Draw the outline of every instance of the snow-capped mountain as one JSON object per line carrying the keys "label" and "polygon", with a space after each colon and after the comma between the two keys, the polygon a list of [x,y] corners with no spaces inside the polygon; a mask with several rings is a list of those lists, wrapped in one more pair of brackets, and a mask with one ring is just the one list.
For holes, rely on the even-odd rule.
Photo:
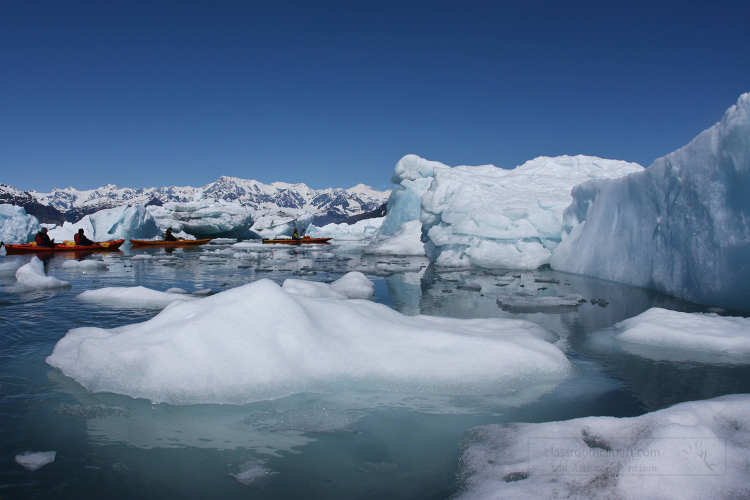
{"label": "snow-capped mountain", "polygon": [[252,208],[272,208],[277,207],[302,209],[314,215],[316,224],[323,224],[342,221],[350,216],[374,210],[386,202],[391,191],[379,191],[361,184],[348,189],[333,188],[315,190],[302,183],[294,184],[279,182],[265,184],[252,180],[222,176],[214,182],[199,188],[170,186],[138,189],[122,188],[110,185],[91,190],[78,190],[74,188],[54,189],[49,193],[40,193],[35,191],[21,192],[9,186],[0,185],[0,197],[7,191],[8,198],[31,197],[38,202],[63,212],[67,218],[76,219],[97,211],[126,204],[161,204],[169,202],[185,202],[204,199],[224,200]]}

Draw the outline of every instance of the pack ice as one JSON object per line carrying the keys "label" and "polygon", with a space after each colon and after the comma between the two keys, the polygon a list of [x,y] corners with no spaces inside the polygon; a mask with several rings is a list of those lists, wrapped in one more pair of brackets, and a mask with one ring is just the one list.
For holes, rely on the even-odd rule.
{"label": "pack ice", "polygon": [[564,211],[562,244],[555,250],[551,263],[554,269],[653,289],[695,302],[750,311],[750,153],[750,94],[744,94],[726,112],[721,121],[699,135],[686,146],[656,161],[647,169],[620,179],[590,181],[573,188],[573,203]]}
{"label": "pack ice", "polygon": [[590,179],[612,179],[643,170],[642,166],[632,163],[579,155],[580,156],[540,157],[529,161],[511,170],[498,168],[492,165],[447,167],[442,165],[434,167],[432,184],[421,199],[421,221],[425,249],[430,260],[441,266],[522,269],[531,270],[549,262],[552,252],[561,241],[561,227],[564,209],[571,203],[571,188]]}
{"label": "pack ice", "polygon": [[[407,317],[381,304],[359,299],[334,300],[289,293],[271,281],[264,279],[190,303],[175,302],[149,321],[113,329],[87,328],[72,329],[58,343],[46,361],[93,392],[110,392],[174,404],[222,403],[239,404],[304,392],[327,392],[339,390],[369,390],[450,394],[517,394],[549,390],[574,370],[560,349],[544,340],[551,334],[531,321],[505,319],[482,319],[464,320],[423,316]],[[340,286],[339,293],[361,289],[357,278]]]}
{"label": "pack ice", "polygon": [[74,237],[79,229],[83,229],[86,236],[93,241],[97,242],[124,239],[149,239],[160,235],[161,233],[154,219],[146,208],[140,205],[123,206],[102,210],[85,216],[76,223],[66,222],[61,226],[54,226],[49,231],[49,236],[58,243],[65,241],[74,241]]}
{"label": "pack ice", "polygon": [[39,220],[35,217],[27,214],[23,207],[7,204],[0,204],[0,241],[10,244],[22,244],[33,240],[36,234],[40,229]]}
{"label": "pack ice", "polygon": [[683,403],[635,418],[590,417],[558,422],[531,424],[520,423],[493,425],[472,429],[467,433],[462,460],[464,484],[460,500],[519,499],[553,499],[566,498],[589,499],[670,500],[750,498],[750,484],[747,479],[750,468],[750,395],[731,395],[709,400]]}

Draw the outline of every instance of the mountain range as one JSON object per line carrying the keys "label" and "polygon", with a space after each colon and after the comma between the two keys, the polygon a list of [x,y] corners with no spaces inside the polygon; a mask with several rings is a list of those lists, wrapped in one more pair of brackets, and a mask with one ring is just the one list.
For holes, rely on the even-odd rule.
{"label": "mountain range", "polygon": [[342,222],[350,217],[379,209],[388,199],[391,191],[380,191],[362,184],[347,189],[333,188],[314,190],[303,183],[291,184],[280,182],[265,184],[252,180],[223,176],[201,188],[171,186],[135,189],[119,188],[112,184],[92,190],[79,190],[72,187],[62,189],[54,188],[50,193],[41,193],[34,191],[22,191],[0,183],[0,203],[9,203],[25,207],[27,212],[45,222],[77,221],[83,216],[105,209],[127,204],[160,205],[170,202],[185,202],[209,199],[229,201],[254,209],[292,208],[303,209],[315,216],[314,223],[319,226],[334,222]]}

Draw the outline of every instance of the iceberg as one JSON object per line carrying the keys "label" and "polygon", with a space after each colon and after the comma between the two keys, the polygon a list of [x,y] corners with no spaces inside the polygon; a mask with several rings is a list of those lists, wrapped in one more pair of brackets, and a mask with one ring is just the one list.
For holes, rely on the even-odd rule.
{"label": "iceberg", "polygon": [[299,234],[308,230],[313,220],[313,215],[303,210],[286,208],[282,209],[265,210],[255,221],[248,231],[241,235],[244,239],[275,239],[283,236],[291,238],[296,228]]}
{"label": "iceberg", "polygon": [[174,303],[146,322],[110,329],[88,327],[70,330],[56,345],[47,362],[92,392],[109,392],[173,404],[195,404],[212,403],[239,404],[305,392],[328,392],[344,390],[365,390],[451,394],[502,394],[547,391],[574,372],[571,363],[559,348],[541,339],[550,337],[547,330],[529,321],[504,319],[480,319],[464,320],[425,316],[407,317],[384,305],[365,300],[331,300],[289,293],[267,278],[188,303]]}
{"label": "iceberg", "polygon": [[422,226],[419,220],[413,220],[404,223],[394,235],[390,236],[382,236],[374,240],[364,249],[364,253],[379,255],[425,256],[425,252],[424,245],[421,240],[422,230]]}
{"label": "iceberg", "polygon": [[550,264],[554,269],[652,289],[693,302],[750,311],[750,144],[750,94],[744,94],[726,112],[721,121],[699,135],[686,146],[656,161],[644,171],[617,180],[593,180],[577,186],[573,191],[573,201],[565,211],[563,222],[563,242],[555,251]]}
{"label": "iceberg", "polygon": [[465,437],[462,457],[463,489],[457,498],[462,500],[517,499],[553,499],[564,498],[649,500],[656,498],[669,500],[749,498],[750,494],[747,472],[750,468],[750,395],[731,395],[704,401],[682,403],[635,418],[589,417],[557,422],[497,424],[471,429]]}
{"label": "iceberg", "polygon": [[176,236],[182,236],[183,232],[198,239],[207,238],[238,238],[253,225],[255,211],[235,203],[205,199],[197,201],[180,203],[175,202],[166,203],[162,206],[151,206],[147,207],[158,225],[161,234],[171,227]]}
{"label": "iceberg", "polygon": [[366,219],[358,221],[353,224],[341,223],[337,224],[333,223],[320,227],[312,225],[308,229],[307,234],[314,238],[322,238],[331,237],[338,241],[349,240],[356,240],[364,242],[372,238],[382,225],[386,217],[379,217],[377,218]]}
{"label": "iceberg", "polygon": [[591,179],[614,179],[644,169],[635,163],[578,155],[579,156],[541,157],[529,161],[511,170],[498,168],[492,165],[447,167],[434,167],[432,184],[421,199],[421,223],[427,256],[439,266],[498,268],[531,270],[548,263],[553,251],[561,241],[561,230],[564,209],[572,202],[571,188]]}
{"label": "iceberg", "polygon": [[49,231],[49,236],[57,242],[74,241],[74,237],[79,229],[83,229],[86,236],[97,242],[124,239],[148,239],[162,235],[154,219],[146,208],[140,205],[122,206],[110,209],[105,209],[83,217],[82,219],[75,223],[66,222],[61,226],[52,227]]}
{"label": "iceberg", "polygon": [[22,288],[38,289],[61,288],[70,287],[71,283],[49,276],[47,276],[44,269],[44,265],[38,257],[34,256],[30,262],[18,268],[15,274],[18,286]]}
{"label": "iceberg", "polygon": [[10,244],[21,244],[33,241],[35,236],[40,229],[40,225],[38,219],[32,215],[27,215],[26,210],[22,207],[6,204],[0,204],[0,241]]}

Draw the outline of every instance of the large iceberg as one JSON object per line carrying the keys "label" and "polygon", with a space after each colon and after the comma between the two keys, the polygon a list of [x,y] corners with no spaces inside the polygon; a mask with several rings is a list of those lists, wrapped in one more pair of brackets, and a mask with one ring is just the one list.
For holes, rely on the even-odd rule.
{"label": "large iceberg", "polygon": [[36,234],[40,229],[39,220],[35,217],[27,214],[24,208],[18,206],[6,204],[0,204],[0,241],[11,244],[26,243],[33,240]]}
{"label": "large iceberg", "polygon": [[672,499],[676,500],[703,499],[737,499],[750,497],[748,474],[750,467],[750,395],[731,395],[705,401],[683,403],[635,418],[589,417],[559,422],[498,424],[472,429],[467,433],[462,460],[464,484],[459,500],[521,499],[627,499],[631,500]]}
{"label": "large iceberg", "polygon": [[621,179],[589,181],[573,189],[573,202],[565,211],[563,225],[563,242],[555,251],[550,265],[555,269],[653,289],[695,302],[750,311],[750,172],[750,94],[743,94],[734,106],[729,108],[720,122],[702,133],[686,146],[656,161],[643,172],[635,173]]}
{"label": "large iceberg", "polygon": [[635,163],[578,155],[579,156],[541,157],[529,161],[511,170],[498,168],[492,165],[447,167],[434,167],[432,184],[421,199],[421,220],[426,252],[430,260],[441,266],[523,269],[531,270],[549,262],[552,252],[561,241],[561,228],[564,210],[571,202],[571,188],[590,179],[614,179],[644,169]]}
{"label": "large iceberg", "polygon": [[65,222],[62,226],[53,227],[49,231],[49,236],[59,243],[66,241],[73,241],[75,235],[79,229],[84,229],[85,235],[95,242],[125,239],[149,239],[160,235],[161,233],[153,217],[145,207],[140,205],[124,206],[102,210],[84,217],[76,223]]}
{"label": "large iceberg", "polygon": [[309,228],[313,220],[313,215],[306,211],[301,209],[287,208],[274,208],[262,210],[248,231],[241,235],[244,239],[275,239],[281,237],[291,237],[296,229],[300,235]]}
{"label": "large iceberg", "polygon": [[252,226],[255,218],[254,210],[235,203],[205,199],[191,202],[174,202],[166,203],[162,206],[149,206],[148,209],[156,221],[162,233],[171,227],[175,233],[183,232],[198,238],[238,238]]}
{"label": "large iceberg", "polygon": [[319,227],[311,225],[308,230],[308,235],[315,238],[320,238],[331,237],[338,241],[348,240],[369,241],[382,225],[386,217],[377,217],[379,218],[363,219],[352,224],[342,223],[332,223]]}
{"label": "large iceberg", "polygon": [[[573,367],[559,348],[547,342],[551,332],[529,321],[506,319],[481,319],[465,320],[423,316],[407,317],[384,305],[361,299],[335,300],[289,293],[270,280],[264,279],[189,303],[174,302],[149,321],[108,330],[92,327],[72,329],[58,343],[46,361],[93,392],[110,392],[174,404],[224,403],[239,404],[304,392],[325,392],[354,389],[449,394],[481,394],[536,393],[550,389],[573,372]],[[361,285],[343,282],[335,291],[346,295]]]}

